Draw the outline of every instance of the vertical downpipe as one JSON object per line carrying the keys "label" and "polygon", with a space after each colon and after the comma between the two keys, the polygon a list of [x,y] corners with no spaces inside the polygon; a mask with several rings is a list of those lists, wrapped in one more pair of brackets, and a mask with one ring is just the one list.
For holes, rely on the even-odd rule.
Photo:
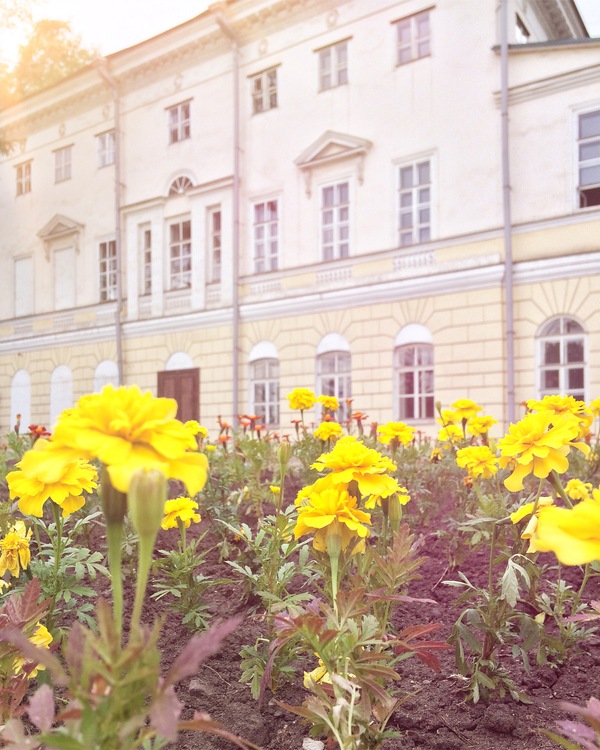
{"label": "vertical downpipe", "polygon": [[233,99],[233,173],[233,226],[232,303],[232,405],[233,412],[232,417],[234,429],[238,427],[239,401],[239,319],[240,315],[239,292],[240,216],[240,126],[239,122],[240,110],[239,83],[239,47],[237,38],[230,24],[218,10],[215,15],[217,23],[225,35],[230,39],[232,51]]}
{"label": "vertical downpipe", "polygon": [[123,385],[124,379],[123,352],[122,312],[123,304],[121,241],[121,133],[120,97],[116,80],[110,72],[105,58],[100,58],[97,65],[97,69],[101,77],[111,88],[113,95],[115,141],[114,202],[114,209],[116,264],[116,297],[115,330],[117,357],[118,381],[119,386]]}
{"label": "vertical downpipe", "polygon": [[501,42],[500,46],[501,56],[501,142],[502,164],[503,198],[504,254],[505,272],[504,276],[505,296],[507,397],[507,415],[509,424],[515,422],[515,379],[513,273],[511,199],[509,134],[508,91],[508,0],[501,0],[500,26]]}

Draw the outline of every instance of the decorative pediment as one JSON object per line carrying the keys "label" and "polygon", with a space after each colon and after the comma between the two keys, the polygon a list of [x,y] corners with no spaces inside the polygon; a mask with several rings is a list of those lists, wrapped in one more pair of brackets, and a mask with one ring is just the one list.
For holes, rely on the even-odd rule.
{"label": "decorative pediment", "polygon": [[80,250],[80,236],[85,226],[61,214],[57,214],[36,234],[43,240],[46,259],[50,261],[50,254],[52,246],[57,240],[62,240],[66,238],[70,238],[78,254]]}
{"label": "decorative pediment", "polygon": [[304,172],[306,184],[306,192],[309,197],[311,193],[311,180],[312,172],[315,168],[338,161],[350,159],[356,159],[359,185],[363,183],[364,163],[364,158],[372,143],[368,140],[345,134],[332,131],[326,131],[293,161]]}

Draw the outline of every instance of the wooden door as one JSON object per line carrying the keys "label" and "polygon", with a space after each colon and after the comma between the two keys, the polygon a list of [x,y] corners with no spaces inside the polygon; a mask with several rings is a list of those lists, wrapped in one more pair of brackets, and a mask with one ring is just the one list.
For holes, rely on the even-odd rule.
{"label": "wooden door", "polygon": [[191,420],[200,421],[199,398],[199,368],[191,368],[190,369],[162,371],[157,373],[157,391],[159,397],[174,398],[178,404],[177,418],[184,422]]}

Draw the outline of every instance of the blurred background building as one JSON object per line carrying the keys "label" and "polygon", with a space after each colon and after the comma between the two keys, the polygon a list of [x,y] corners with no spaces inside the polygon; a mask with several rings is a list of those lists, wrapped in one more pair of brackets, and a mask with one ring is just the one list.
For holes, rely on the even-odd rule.
{"label": "blurred background building", "polygon": [[196,418],[212,430],[218,415],[260,414],[270,428],[289,433],[290,413],[284,395],[297,386],[352,399],[341,418],[358,409],[377,421],[399,419],[431,431],[436,400],[474,399],[505,423],[522,414],[521,401],[559,391],[587,399],[600,395],[600,39],[590,39],[573,0],[277,0],[229,0],[158,36],[99,61],[0,112],[0,133],[14,148],[0,159],[0,374],[0,423],[3,433],[17,420],[52,425],[58,414],[85,393],[119,381],[177,398],[182,419]]}

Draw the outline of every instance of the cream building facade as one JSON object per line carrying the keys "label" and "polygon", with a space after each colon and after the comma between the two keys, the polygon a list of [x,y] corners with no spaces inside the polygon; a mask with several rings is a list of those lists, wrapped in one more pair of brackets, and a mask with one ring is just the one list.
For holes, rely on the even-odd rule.
{"label": "cream building facade", "polygon": [[566,392],[588,399],[600,396],[600,40],[590,39],[572,0],[233,0],[215,4],[195,19],[96,64],[0,113],[0,130],[15,148],[0,159],[0,273],[5,285],[0,300],[0,421],[3,433],[17,420],[52,425],[58,414],[80,396],[110,382],[131,384],[179,399],[182,418],[197,418],[212,431],[219,414],[230,423],[236,414],[260,413],[270,427],[288,433],[291,415],[284,395],[297,386],[353,398],[353,408],[380,422],[401,418],[427,431],[433,429],[435,400],[475,399],[504,423],[521,414],[520,401],[550,392]]}

